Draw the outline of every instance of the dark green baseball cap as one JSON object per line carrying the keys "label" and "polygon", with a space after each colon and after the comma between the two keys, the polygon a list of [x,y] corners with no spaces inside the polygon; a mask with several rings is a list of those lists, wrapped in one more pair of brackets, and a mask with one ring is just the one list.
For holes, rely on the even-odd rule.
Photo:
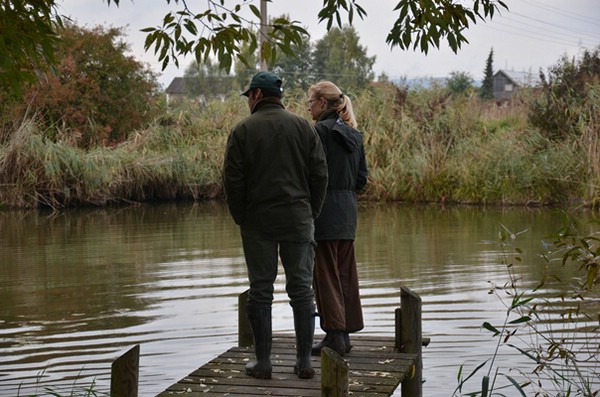
{"label": "dark green baseball cap", "polygon": [[254,75],[251,81],[249,87],[240,95],[248,96],[249,92],[254,89],[259,88],[264,91],[271,94],[280,94],[283,92],[282,85],[282,80],[278,76],[271,72],[261,71]]}

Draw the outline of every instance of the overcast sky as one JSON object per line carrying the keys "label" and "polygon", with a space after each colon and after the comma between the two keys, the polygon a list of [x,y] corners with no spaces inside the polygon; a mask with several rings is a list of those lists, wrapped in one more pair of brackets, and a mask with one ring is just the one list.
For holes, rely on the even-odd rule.
{"label": "overcast sky", "polygon": [[[392,49],[386,44],[385,40],[399,13],[392,11],[398,0],[361,0],[360,3],[369,15],[364,20],[356,19],[354,25],[369,56],[377,56],[374,70],[378,76],[383,71],[392,79],[404,77],[411,78],[446,77],[453,71],[467,72],[476,80],[481,80],[490,48],[494,50],[494,70],[503,69],[536,73],[541,68],[545,71],[557,62],[562,55],[578,56],[583,49],[594,50],[600,43],[600,0],[504,0],[510,9],[495,17],[491,22],[479,22],[465,33],[469,41],[456,55],[446,45],[439,49],[431,49],[427,55],[419,51]],[[164,15],[170,10],[177,9],[175,4],[168,5],[166,0],[121,0],[121,6],[107,5],[105,0],[58,0],[61,14],[71,17],[80,25],[91,27],[98,25],[124,27],[126,34],[125,41],[130,44],[133,55],[150,66],[162,76],[158,79],[165,88],[174,77],[181,76],[192,59],[180,60],[180,69],[171,64],[164,72],[153,53],[144,53],[143,45],[146,34],[139,30],[151,26],[159,26]],[[323,37],[325,33],[325,24],[319,24],[317,16],[322,4],[322,0],[275,0],[267,5],[269,16],[279,16],[285,13],[307,27],[313,42]],[[187,4],[194,11],[204,9],[206,1],[188,0]],[[254,0],[255,6],[260,7],[260,0]]]}

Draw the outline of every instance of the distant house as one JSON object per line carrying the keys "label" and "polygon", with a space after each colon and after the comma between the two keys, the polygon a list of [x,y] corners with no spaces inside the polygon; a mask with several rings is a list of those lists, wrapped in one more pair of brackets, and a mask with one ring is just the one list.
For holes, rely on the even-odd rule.
{"label": "distant house", "polygon": [[[167,105],[175,105],[176,103],[180,104],[185,101],[189,103],[202,105],[206,105],[208,100],[207,95],[203,94],[195,96],[190,93],[186,89],[184,77],[175,77],[165,91],[166,97]],[[226,97],[226,94],[216,94],[211,98],[224,101]]]}
{"label": "distant house", "polygon": [[538,78],[531,73],[510,71],[502,70],[498,70],[493,77],[493,92],[494,98],[498,101],[503,101],[512,99],[513,95],[521,88],[526,87],[532,87],[538,84]]}
{"label": "distant house", "polygon": [[185,86],[185,81],[183,77],[175,77],[169,85],[165,91],[166,95],[167,105],[182,101],[186,97]]}

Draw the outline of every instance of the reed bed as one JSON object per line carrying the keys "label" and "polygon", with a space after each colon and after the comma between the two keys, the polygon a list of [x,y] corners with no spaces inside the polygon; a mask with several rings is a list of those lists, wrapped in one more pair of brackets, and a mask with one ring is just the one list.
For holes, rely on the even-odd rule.
{"label": "reed bed", "polygon": [[[518,97],[506,108],[482,102],[476,97],[452,97],[440,88],[411,90],[386,84],[377,84],[354,96],[353,101],[360,129],[363,133],[370,174],[368,187],[361,195],[362,200],[459,203],[505,205],[580,205],[597,206],[600,201],[600,142],[597,112],[579,126],[580,135],[561,142],[551,141],[527,122],[528,96]],[[117,146],[83,150],[70,145],[68,139],[49,139],[43,129],[30,120],[24,120],[0,147],[0,205],[6,208],[64,207],[68,206],[103,205],[159,200],[204,200],[222,198],[221,170],[226,139],[234,124],[248,114],[246,102],[235,93],[229,98],[203,106],[187,104],[157,116],[155,122],[143,130],[133,131],[126,141]],[[288,93],[284,101],[289,109],[309,118],[306,110],[304,93]]]}
{"label": "reed bed", "polygon": [[[238,116],[226,110],[225,104],[216,103],[201,111],[194,109],[198,116],[182,112],[180,118],[165,118],[143,130],[133,132],[128,140],[115,147],[94,149],[85,151],[66,144],[45,139],[43,130],[33,122],[26,120],[16,129],[7,143],[0,148],[0,202],[6,208],[33,208],[41,206],[56,208],[89,205],[100,206],[113,204],[160,200],[188,199],[199,200],[217,198],[221,192],[220,173],[227,133]],[[207,122],[211,124],[211,128],[206,127]]]}

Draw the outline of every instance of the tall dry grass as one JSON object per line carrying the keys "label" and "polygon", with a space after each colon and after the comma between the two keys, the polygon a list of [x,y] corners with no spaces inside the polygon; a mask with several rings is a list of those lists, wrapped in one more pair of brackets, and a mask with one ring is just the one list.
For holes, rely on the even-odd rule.
{"label": "tall dry grass", "polygon": [[[363,133],[370,174],[368,187],[360,198],[368,200],[516,205],[597,205],[600,201],[600,175],[599,98],[594,97],[596,113],[580,126],[581,134],[568,141],[554,142],[527,122],[528,107],[533,94],[525,92],[508,106],[500,108],[493,103],[483,103],[476,97],[453,97],[439,88],[412,90],[379,83],[352,98],[360,129]],[[32,208],[42,205],[56,208],[77,205],[101,205],[156,200],[200,200],[216,198],[221,194],[221,170],[226,139],[234,124],[249,113],[246,102],[236,94],[222,102],[212,102],[204,108],[190,104],[157,116],[156,121],[145,129],[133,132],[128,140],[119,146],[85,151],[74,147],[65,141],[47,139],[39,126],[27,120],[17,127],[7,142],[0,146],[0,203],[6,207]],[[289,109],[308,118],[305,92],[288,93],[284,101]]]}
{"label": "tall dry grass", "polygon": [[477,97],[452,97],[440,89],[409,91],[403,95],[397,88],[382,87],[371,95],[363,95],[357,111],[359,120],[363,121],[372,182],[366,194],[366,198],[418,202],[443,202],[514,205],[560,205],[575,202],[586,204],[591,202],[589,197],[582,195],[585,183],[582,179],[583,154],[580,146],[569,142],[556,143],[548,140],[527,122],[528,102],[530,98],[525,95],[518,97],[507,107],[500,108],[494,103],[481,102]]}
{"label": "tall dry grass", "polygon": [[157,200],[192,199],[198,200],[216,198],[220,193],[220,171],[227,134],[239,116],[239,107],[231,107],[229,103],[215,102],[208,107],[180,110],[177,114],[162,116],[162,124],[157,122],[144,130],[135,131],[127,141],[117,147],[101,148],[85,151],[74,147],[66,143],[54,142],[44,138],[44,132],[39,125],[27,120],[16,128],[7,144],[0,147],[0,202],[5,207],[30,208],[45,206],[55,208],[84,205],[102,205]]}

